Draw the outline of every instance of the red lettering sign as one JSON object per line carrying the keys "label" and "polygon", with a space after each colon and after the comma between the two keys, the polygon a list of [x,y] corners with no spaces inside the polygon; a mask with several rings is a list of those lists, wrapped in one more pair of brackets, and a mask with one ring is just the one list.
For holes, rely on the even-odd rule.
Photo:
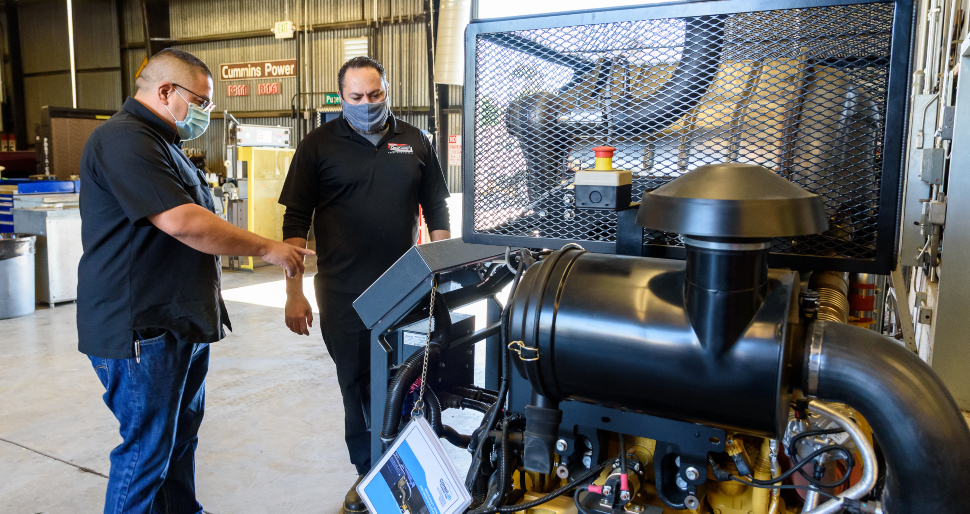
{"label": "red lettering sign", "polygon": [[248,85],[244,84],[240,85],[227,85],[227,97],[244,96],[249,96],[249,92]]}
{"label": "red lettering sign", "polygon": [[258,84],[258,95],[276,95],[281,94],[281,83],[267,83],[265,84]]}

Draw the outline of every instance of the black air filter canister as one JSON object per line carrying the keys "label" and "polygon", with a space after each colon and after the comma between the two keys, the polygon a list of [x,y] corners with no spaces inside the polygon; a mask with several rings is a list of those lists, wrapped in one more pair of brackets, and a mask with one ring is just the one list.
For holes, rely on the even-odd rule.
{"label": "black air filter canister", "polygon": [[642,197],[637,222],[648,228],[681,233],[688,250],[686,262],[645,258],[596,255],[572,248],[557,251],[525,274],[510,305],[509,336],[519,351],[518,368],[540,395],[556,400],[571,398],[641,410],[656,415],[777,437],[787,416],[788,317],[797,302],[797,275],[790,271],[769,271],[766,259],[772,237],[805,235],[824,231],[828,226],[821,199],[760,166],[737,164],[704,165]]}
{"label": "black air filter canister", "polygon": [[521,374],[528,379],[539,394],[558,400],[570,398],[640,411],[654,415],[776,437],[787,417],[788,389],[783,357],[788,354],[784,334],[793,293],[797,293],[796,275],[789,272],[768,272],[763,302],[739,338],[716,349],[705,344],[695,334],[684,306],[685,262],[678,261],[602,255],[571,248],[557,252],[525,273],[512,301],[509,317],[509,339],[539,350],[537,361],[511,356]]}

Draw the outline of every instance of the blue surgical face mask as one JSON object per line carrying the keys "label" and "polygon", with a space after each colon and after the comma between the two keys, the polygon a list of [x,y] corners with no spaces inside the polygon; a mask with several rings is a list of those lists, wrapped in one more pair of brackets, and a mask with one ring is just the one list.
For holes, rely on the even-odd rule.
{"label": "blue surgical face mask", "polygon": [[165,106],[175,120],[176,127],[179,137],[183,140],[191,140],[200,137],[205,131],[209,125],[210,117],[209,113],[198,106],[185,100],[183,96],[175,88],[175,92],[185,101],[188,106],[188,110],[184,120],[179,121],[167,106]]}
{"label": "blue surgical face mask", "polygon": [[344,117],[354,129],[367,134],[373,134],[379,132],[384,126],[387,121],[389,114],[387,96],[380,102],[356,104],[342,103],[342,109]]}

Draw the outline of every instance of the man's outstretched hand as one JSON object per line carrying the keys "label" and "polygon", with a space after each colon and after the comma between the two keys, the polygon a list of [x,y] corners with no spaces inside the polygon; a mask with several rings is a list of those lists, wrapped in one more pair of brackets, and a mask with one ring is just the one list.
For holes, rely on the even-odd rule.
{"label": "man's outstretched hand", "polygon": [[304,257],[315,255],[314,251],[282,242],[272,241],[267,244],[266,252],[260,257],[267,262],[283,267],[288,278],[295,278],[300,275],[305,271],[304,262]]}

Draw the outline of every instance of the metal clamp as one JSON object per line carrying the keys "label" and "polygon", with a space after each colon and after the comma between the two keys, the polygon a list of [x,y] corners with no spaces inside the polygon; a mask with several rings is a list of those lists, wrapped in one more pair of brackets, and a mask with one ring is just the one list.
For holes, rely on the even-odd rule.
{"label": "metal clamp", "polygon": [[[525,345],[523,341],[514,341],[508,344],[508,349],[515,352],[523,362],[530,362],[539,360],[539,352],[538,348],[530,347]],[[521,351],[530,351],[535,352],[535,357],[526,357],[522,355]]]}

